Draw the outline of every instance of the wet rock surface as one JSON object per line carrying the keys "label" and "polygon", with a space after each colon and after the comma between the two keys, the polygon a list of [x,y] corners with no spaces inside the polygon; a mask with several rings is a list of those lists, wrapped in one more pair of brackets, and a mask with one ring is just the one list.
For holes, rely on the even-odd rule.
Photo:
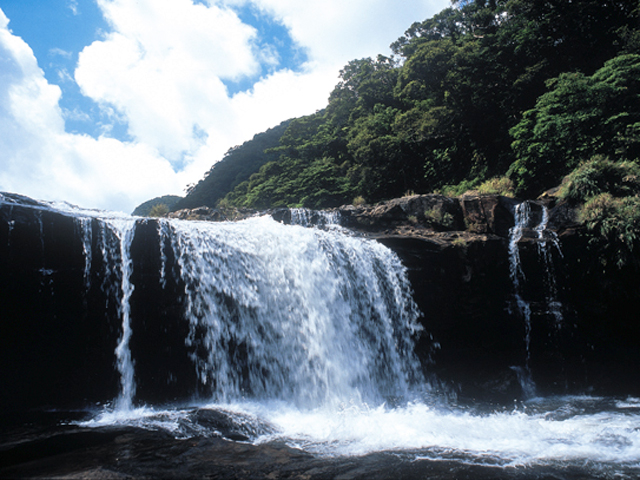
{"label": "wet rock surface", "polygon": [[[518,247],[526,281],[522,294],[531,300],[530,352],[525,349],[526,328],[517,311],[510,275],[508,244],[515,200],[497,196],[473,195],[454,199],[436,195],[415,195],[372,206],[339,208],[341,222],[358,234],[379,241],[394,250],[406,266],[425,332],[417,341],[417,352],[427,377],[462,396],[507,401],[520,396],[521,388],[517,370],[528,361],[540,393],[556,394],[590,392],[616,395],[639,394],[640,340],[638,276],[631,271],[603,279],[589,275],[589,249],[571,205],[546,199],[531,203],[531,226],[524,229]],[[99,223],[94,219],[89,224],[92,242],[91,274],[88,278],[79,227],[72,217],[48,210],[30,199],[5,195],[0,210],[0,300],[3,306],[3,321],[0,325],[0,375],[6,388],[0,390],[0,404],[9,411],[46,407],[72,408],[113,399],[119,389],[113,354],[121,331],[117,298],[104,287]],[[136,333],[129,346],[136,361],[137,398],[148,403],[175,402],[198,396],[197,379],[185,340],[190,326],[184,320],[184,286],[174,273],[178,267],[168,236],[161,238],[158,219],[138,219],[131,245],[134,290],[131,297],[132,328]],[[559,326],[545,303],[545,266],[539,254],[539,233],[532,227],[541,221],[543,204],[548,206],[549,227],[559,235],[562,251],[552,249],[559,301],[563,305],[564,321]],[[281,208],[270,213],[278,221],[291,224],[292,210]]]}
{"label": "wet rock surface", "polygon": [[469,465],[456,461],[420,459],[420,452],[384,452],[355,457],[337,457],[331,458],[315,456],[276,441],[258,445],[235,441],[219,437],[196,437],[185,439],[175,439],[165,432],[135,428],[107,427],[95,429],[85,429],[71,426],[64,428],[58,427],[54,430],[40,430],[29,435],[15,431],[0,444],[0,477],[20,479],[56,479],[135,480],[200,478],[205,479],[306,479],[310,480],[405,479],[457,480],[465,478],[481,480],[534,479],[575,480],[595,477],[577,467],[532,467],[504,468],[492,466]]}

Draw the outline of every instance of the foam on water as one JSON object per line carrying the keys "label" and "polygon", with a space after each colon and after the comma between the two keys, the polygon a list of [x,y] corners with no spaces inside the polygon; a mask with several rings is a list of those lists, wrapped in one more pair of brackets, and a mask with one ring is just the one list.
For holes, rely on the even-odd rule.
{"label": "foam on water", "polygon": [[[469,408],[412,402],[400,407],[347,403],[337,408],[299,409],[283,402],[249,402],[203,405],[198,408],[223,412],[245,429],[249,423],[254,434],[247,440],[257,444],[280,441],[320,456],[359,456],[377,452],[394,452],[411,460],[455,460],[469,464],[507,467],[528,466],[587,466],[595,472],[640,472],[640,403],[637,399],[617,400],[588,397],[556,397],[548,399],[537,399],[521,404],[509,411],[502,410],[482,413]],[[107,412],[81,425],[88,426],[123,425],[171,431],[177,438],[219,435],[194,421],[193,409],[156,411],[147,407],[124,412]]]}

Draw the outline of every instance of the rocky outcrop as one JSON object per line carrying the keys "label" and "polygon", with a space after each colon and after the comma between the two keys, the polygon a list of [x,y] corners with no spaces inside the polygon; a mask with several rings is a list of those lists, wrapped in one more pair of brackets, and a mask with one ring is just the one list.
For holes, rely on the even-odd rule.
{"label": "rocky outcrop", "polygon": [[[525,374],[529,375],[539,394],[593,392],[622,395],[640,391],[635,385],[640,371],[640,323],[636,320],[640,305],[640,272],[632,267],[603,269],[591,248],[583,227],[578,221],[576,207],[551,197],[529,202],[530,217],[515,244],[522,276],[517,293],[513,284],[509,248],[517,200],[489,195],[472,195],[441,203],[454,218],[456,226],[464,225],[465,231],[442,231],[419,214],[424,202],[437,202],[435,196],[406,197],[382,206],[346,210],[348,225],[366,232],[396,251],[408,267],[415,298],[424,314],[423,323],[429,335],[421,350],[427,371],[464,397],[513,398],[521,395]],[[531,311],[526,319],[518,304],[516,292]],[[432,338],[441,347],[433,351],[427,348]],[[545,232],[540,226],[546,213],[548,217]]]}
{"label": "rocky outcrop", "polygon": [[[531,202],[531,218],[517,243],[523,278],[519,294],[530,305],[531,317],[525,320],[516,301],[509,250],[516,200],[498,196],[472,195],[455,199],[432,194],[397,199],[374,206],[350,206],[338,208],[342,224],[393,249],[406,265],[425,330],[416,347],[430,381],[466,398],[487,398],[508,401],[522,396],[523,371],[528,370],[540,393],[574,393],[589,392],[639,395],[640,353],[640,323],[636,314],[640,309],[639,274],[631,268],[599,274],[572,206],[549,199]],[[95,218],[83,227],[72,219],[21,196],[0,196],[0,375],[4,388],[0,392],[0,406],[7,411],[24,408],[84,405],[113,399],[120,390],[113,355],[120,336],[118,293],[105,285],[105,230]],[[184,286],[169,273],[175,264],[168,237],[162,243],[157,219],[138,219],[131,247],[133,291],[131,297],[132,328],[139,333],[129,345],[136,362],[137,398],[153,403],[177,401],[197,395],[197,382],[185,343],[188,327],[182,319]],[[543,216],[543,206],[548,208],[548,227],[560,238],[560,249],[550,246],[547,258],[541,257],[539,225]],[[278,222],[292,223],[292,210],[280,209],[269,212]],[[221,215],[202,210],[200,219],[221,220]],[[86,238],[90,238],[91,264],[86,264]],[[118,271],[107,272],[109,281],[118,285]],[[550,269],[556,283],[552,293],[549,288]],[[160,279],[161,262],[165,262],[167,275]],[[560,305],[559,310],[551,308],[551,300]]]}

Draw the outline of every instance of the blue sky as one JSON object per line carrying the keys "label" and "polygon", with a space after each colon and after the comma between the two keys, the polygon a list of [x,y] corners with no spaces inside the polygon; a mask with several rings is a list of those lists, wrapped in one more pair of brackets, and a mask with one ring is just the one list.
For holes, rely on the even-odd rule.
{"label": "blue sky", "polygon": [[183,193],[185,186],[198,180],[229,148],[286,119],[308,114],[324,107],[342,66],[352,59],[391,53],[387,47],[414,22],[431,16],[449,5],[447,0],[339,0],[27,0],[0,0],[0,189],[49,200],[65,200],[86,207],[131,211],[136,205],[154,196]]}

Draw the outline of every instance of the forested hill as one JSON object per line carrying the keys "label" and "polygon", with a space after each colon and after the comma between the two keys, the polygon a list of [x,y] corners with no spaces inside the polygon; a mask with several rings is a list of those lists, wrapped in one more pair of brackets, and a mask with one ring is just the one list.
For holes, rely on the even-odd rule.
{"label": "forested hill", "polygon": [[277,160],[279,154],[268,151],[279,145],[279,140],[287,128],[289,120],[263,133],[256,134],[253,139],[230,149],[221,161],[213,165],[202,180],[188,189],[187,195],[172,206],[171,210],[175,210],[205,206],[215,207],[216,203],[242,182],[248,180],[251,175],[256,172],[267,162]]}
{"label": "forested hill", "polygon": [[[324,110],[286,123],[230,152],[174,209],[201,205],[261,208],[281,206],[330,207],[358,200],[372,203],[411,191],[457,193],[474,188],[482,190],[509,190],[520,195],[536,195],[560,182],[565,175],[596,155],[599,167],[628,160],[624,167],[635,171],[640,152],[640,8],[637,0],[477,0],[456,3],[431,18],[413,25],[391,46],[394,56],[353,60],[345,66]],[[251,162],[235,158],[247,150]]]}

